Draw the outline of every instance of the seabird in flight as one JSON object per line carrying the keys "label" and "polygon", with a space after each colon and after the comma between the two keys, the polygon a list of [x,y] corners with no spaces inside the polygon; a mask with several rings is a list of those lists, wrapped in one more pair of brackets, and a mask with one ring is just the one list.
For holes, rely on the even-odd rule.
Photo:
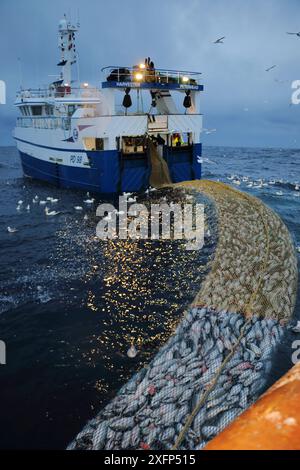
{"label": "seabird in flight", "polygon": [[224,42],[222,41],[226,38],[224,37],[226,36],[222,37],[218,39],[213,43],[215,44],[223,44]]}
{"label": "seabird in flight", "polygon": [[277,67],[277,65],[274,65],[266,69],[266,72],[268,72]]}

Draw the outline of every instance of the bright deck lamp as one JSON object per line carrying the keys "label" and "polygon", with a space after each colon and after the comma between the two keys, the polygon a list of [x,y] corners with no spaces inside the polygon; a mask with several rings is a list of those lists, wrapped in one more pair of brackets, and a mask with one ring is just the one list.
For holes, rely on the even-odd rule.
{"label": "bright deck lamp", "polygon": [[187,83],[189,81],[189,77],[185,76],[182,77],[182,82],[185,83]]}
{"label": "bright deck lamp", "polygon": [[135,74],[135,78],[138,82],[139,81],[143,80],[144,76],[142,73],[137,73]]}

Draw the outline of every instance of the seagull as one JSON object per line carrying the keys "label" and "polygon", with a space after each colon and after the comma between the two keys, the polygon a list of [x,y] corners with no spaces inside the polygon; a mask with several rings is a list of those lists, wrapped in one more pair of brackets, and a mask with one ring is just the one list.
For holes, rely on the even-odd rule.
{"label": "seagull", "polygon": [[84,210],[83,209],[83,207],[81,206],[74,206],[74,209],[78,211]]}
{"label": "seagull", "polygon": [[9,226],[8,225],[7,230],[9,233],[14,233],[18,231],[17,229]]}
{"label": "seagull", "polygon": [[51,203],[57,203],[59,200],[60,199],[51,198]]}
{"label": "seagull", "polygon": [[19,211],[20,211],[21,207],[21,205],[17,205],[16,210]]}
{"label": "seagull", "polygon": [[295,35],[299,37],[300,39],[300,32],[287,32],[288,35]]}
{"label": "seagull", "polygon": [[32,203],[34,203],[34,204],[38,202],[38,200],[34,198],[32,199]]}
{"label": "seagull", "polygon": [[133,197],[129,197],[128,200],[129,203],[136,202],[136,197],[131,198]]}
{"label": "seagull", "polygon": [[272,70],[278,66],[276,65],[274,65],[270,67],[265,70],[267,72],[271,71]]}
{"label": "seagull", "polygon": [[42,200],[40,200],[39,203],[41,205],[45,205],[46,203],[46,201]]}
{"label": "seagull", "polygon": [[18,205],[22,205],[23,203],[22,199],[21,201],[20,199],[18,202]]}
{"label": "seagull", "polygon": [[49,211],[48,207],[46,207],[45,210],[45,214],[48,216],[55,216],[59,214],[61,212],[55,211]]}
{"label": "seagull", "polygon": [[222,37],[218,39],[213,43],[215,44],[223,44],[224,42],[222,41],[226,38],[224,37],[226,36]]}
{"label": "seagull", "polygon": [[84,220],[88,220],[88,218],[89,218],[87,214],[84,215]]}
{"label": "seagull", "polygon": [[129,348],[127,352],[127,356],[130,358],[135,358],[138,352],[135,346],[132,344],[130,348]]}
{"label": "seagull", "polygon": [[295,186],[295,190],[298,191],[300,190],[300,188],[299,184],[296,184]]}
{"label": "seagull", "polygon": [[30,211],[30,207],[29,203],[26,207],[26,210],[29,211]]}
{"label": "seagull", "polygon": [[95,199],[93,198],[89,199],[84,200],[84,203],[89,204],[93,204]]}

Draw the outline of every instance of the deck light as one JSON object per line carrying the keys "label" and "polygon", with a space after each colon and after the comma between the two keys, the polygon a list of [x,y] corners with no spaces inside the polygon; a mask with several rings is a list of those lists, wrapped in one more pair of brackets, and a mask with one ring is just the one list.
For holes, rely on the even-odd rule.
{"label": "deck light", "polygon": [[84,84],[83,82],[83,87],[86,88],[90,85],[86,82]]}
{"label": "deck light", "polygon": [[135,79],[139,81],[141,81],[143,78],[144,77],[142,73],[136,73],[135,75]]}
{"label": "deck light", "polygon": [[189,77],[185,76],[182,77],[182,82],[187,83],[189,81]]}
{"label": "deck light", "polygon": [[144,63],[140,63],[139,66],[140,69],[145,69],[145,67],[146,67]]}

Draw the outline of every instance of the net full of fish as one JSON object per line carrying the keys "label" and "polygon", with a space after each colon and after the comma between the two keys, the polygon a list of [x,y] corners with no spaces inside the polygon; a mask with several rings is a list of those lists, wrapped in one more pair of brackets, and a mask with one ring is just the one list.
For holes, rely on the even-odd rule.
{"label": "net full of fish", "polygon": [[147,447],[154,449],[171,449],[185,423],[187,417],[210,385],[221,365],[239,336],[241,328],[245,327],[244,345],[240,343],[234,354],[224,369],[202,408],[196,416],[181,448],[186,449],[200,449],[257,399],[264,384],[274,346],[271,339],[275,337],[280,341],[284,328],[275,320],[265,320],[254,316],[251,321],[245,326],[246,321],[242,315],[224,311],[219,312],[206,308],[191,308],[175,333],[176,342],[173,337],[148,366],[135,375],[120,391],[116,398],[89,423],[70,445],[68,449],[137,449]]}
{"label": "net full of fish", "polygon": [[[194,307],[190,308],[174,334],[149,365],[134,376],[120,391],[114,400],[98,414],[70,444],[69,449],[172,449],[182,431],[186,430],[179,449],[202,449],[206,443],[220,432],[258,398],[265,384],[274,350],[280,342],[284,331],[283,324],[290,320],[295,305],[297,276],[297,264],[289,234],[285,226],[275,214],[258,200],[217,183],[201,181],[195,181],[179,185],[201,190],[216,203],[218,216],[218,244],[211,268],[195,300]],[[198,410],[189,427],[184,426],[194,409]]]}

